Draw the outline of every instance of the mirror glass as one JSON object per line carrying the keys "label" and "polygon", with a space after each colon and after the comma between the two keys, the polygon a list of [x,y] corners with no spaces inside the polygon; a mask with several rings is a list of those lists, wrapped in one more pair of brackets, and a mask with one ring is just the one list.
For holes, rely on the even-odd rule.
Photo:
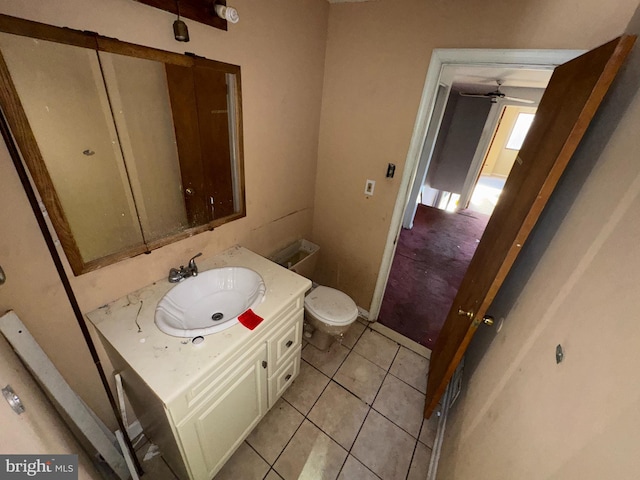
{"label": "mirror glass", "polygon": [[104,49],[96,36],[96,49],[43,39],[1,32],[0,49],[5,65],[0,65],[15,88],[16,99],[7,94],[1,99],[12,131],[24,129],[20,121],[21,114],[31,135],[14,135],[75,273],[79,274],[152,249],[245,216],[239,67],[218,62],[134,46],[108,39]]}

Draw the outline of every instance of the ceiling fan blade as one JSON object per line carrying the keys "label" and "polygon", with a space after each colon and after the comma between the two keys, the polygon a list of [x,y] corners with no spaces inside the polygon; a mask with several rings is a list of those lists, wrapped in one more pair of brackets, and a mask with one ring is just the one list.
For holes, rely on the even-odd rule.
{"label": "ceiling fan blade", "polygon": [[469,93],[459,92],[459,96],[472,97],[485,98],[489,98],[489,95],[487,94],[477,93]]}
{"label": "ceiling fan blade", "polygon": [[515,97],[505,96],[504,99],[507,100],[515,101],[523,103],[532,104],[536,103],[535,101],[527,99]]}

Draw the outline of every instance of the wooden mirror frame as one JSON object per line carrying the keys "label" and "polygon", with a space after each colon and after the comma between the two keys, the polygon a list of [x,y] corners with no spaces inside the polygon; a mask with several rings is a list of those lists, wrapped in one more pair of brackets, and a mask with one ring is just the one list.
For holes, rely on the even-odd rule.
{"label": "wooden mirror frame", "polygon": [[93,260],[85,261],[82,257],[39,147],[24,110],[3,56],[0,51],[0,106],[22,155],[70,264],[73,272],[76,276],[161,247],[222,225],[246,216],[242,119],[242,101],[240,67],[188,54],[184,55],[129,43],[102,36],[96,33],[57,27],[0,14],[0,32],[23,36],[105,52],[157,61],[167,64],[189,67],[201,66],[235,75],[237,86],[235,98],[235,127],[237,134],[237,151],[238,193],[239,203],[237,212],[201,225],[187,228],[177,233],[149,242],[134,246]]}

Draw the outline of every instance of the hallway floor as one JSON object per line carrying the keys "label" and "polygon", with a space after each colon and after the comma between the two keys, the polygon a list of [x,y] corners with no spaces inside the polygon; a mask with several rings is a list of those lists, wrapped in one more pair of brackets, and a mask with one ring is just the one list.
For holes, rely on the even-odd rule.
{"label": "hallway floor", "polygon": [[296,479],[385,480],[424,480],[427,474],[439,418],[436,414],[429,421],[423,421],[423,414],[428,360],[367,327],[364,323],[355,322],[341,343],[334,343],[328,352],[321,352],[308,343],[303,349],[300,374],[293,384],[249,436],[214,479],[219,480],[292,480]]}
{"label": "hallway floor", "polygon": [[417,209],[412,230],[403,229],[400,234],[378,320],[382,324],[396,332],[432,350],[482,235],[489,219],[487,215],[466,210],[454,213],[420,204]]}

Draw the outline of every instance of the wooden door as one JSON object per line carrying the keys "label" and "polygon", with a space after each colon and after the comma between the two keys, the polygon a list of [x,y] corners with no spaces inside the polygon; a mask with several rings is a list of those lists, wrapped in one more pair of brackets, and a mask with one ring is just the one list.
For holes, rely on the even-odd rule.
{"label": "wooden door", "polygon": [[424,415],[428,418],[435,409],[482,319],[498,291],[557,183],[624,60],[635,42],[635,36],[623,36],[556,68],[538,108],[536,116],[509,176],[497,205],[467,271],[432,353],[429,371]]}
{"label": "wooden door", "polygon": [[197,100],[194,89],[194,78],[192,66],[178,65],[166,63],[165,67],[177,145],[185,204],[189,226],[194,227],[205,224],[211,221],[210,210],[205,193],[205,181],[203,175],[203,165],[201,140],[197,112]]}
{"label": "wooden door", "polygon": [[195,65],[193,70],[195,92],[197,100],[198,112],[198,123],[200,131],[200,140],[202,151],[202,165],[206,200],[210,210],[211,218],[216,219],[234,214],[232,163],[230,129],[230,114],[228,104],[227,74],[222,71],[202,65]]}

